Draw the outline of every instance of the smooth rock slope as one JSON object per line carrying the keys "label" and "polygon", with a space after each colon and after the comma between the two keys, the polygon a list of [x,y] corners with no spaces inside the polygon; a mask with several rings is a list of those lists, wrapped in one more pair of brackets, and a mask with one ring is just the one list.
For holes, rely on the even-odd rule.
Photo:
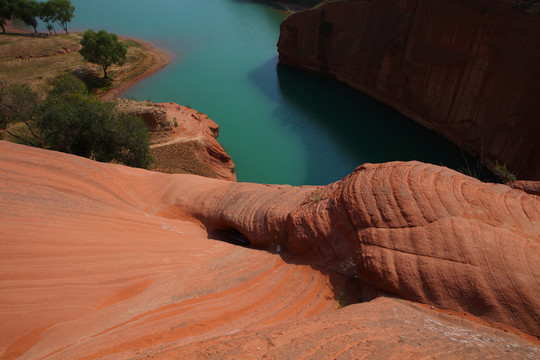
{"label": "smooth rock slope", "polygon": [[288,264],[275,254],[248,249],[209,239],[199,222],[181,210],[163,202],[163,190],[178,182],[194,185],[191,191],[203,193],[228,181],[211,182],[201,177],[163,174],[97,162],[60,153],[40,150],[0,141],[0,358],[5,359],[69,359],[110,357],[135,357],[138,352],[150,348],[155,351],[249,329],[254,330],[335,310],[337,305],[332,287],[344,285],[343,277],[324,274],[306,265]]}
{"label": "smooth rock slope", "polygon": [[387,104],[423,125],[440,133],[479,157],[492,168],[497,161],[508,166],[522,180],[540,180],[540,123],[537,118],[540,113],[540,89],[538,85],[540,77],[540,5],[537,1],[499,0],[333,0],[311,10],[293,14],[282,23],[278,45],[280,63],[302,68],[338,79]]}
{"label": "smooth rock slope", "polygon": [[[527,335],[515,335],[511,327],[538,335],[539,213],[539,197],[501,185],[484,184],[444,168],[418,163],[367,164],[345,179],[325,187],[299,187],[240,184],[188,175],[170,175],[129,168],[0,141],[0,358],[5,359],[121,359],[146,357],[163,358],[379,358],[433,356],[445,357],[538,358],[540,347]],[[212,239],[233,229],[241,232],[256,246],[270,251],[243,248]],[[375,300],[338,310],[338,298],[342,304],[360,299]],[[468,311],[511,332],[500,331],[462,311]],[[434,309],[411,300],[435,304]],[[385,290],[404,299],[389,298]],[[475,307],[466,305],[473,298]]]}

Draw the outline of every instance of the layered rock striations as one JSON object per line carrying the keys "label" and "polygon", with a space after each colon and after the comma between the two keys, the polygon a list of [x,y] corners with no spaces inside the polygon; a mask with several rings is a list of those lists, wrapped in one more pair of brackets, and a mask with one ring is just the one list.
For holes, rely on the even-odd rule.
{"label": "layered rock striations", "polygon": [[214,359],[219,358],[258,358],[281,359],[301,358],[316,359],[399,359],[407,358],[422,359],[534,359],[540,353],[539,349],[500,335],[509,333],[493,330],[483,325],[431,310],[408,301],[385,297],[380,297],[370,302],[351,305],[338,311],[316,316],[296,323],[280,325],[259,331],[248,331],[238,334],[225,336],[165,351],[162,356],[166,358]]}
{"label": "layered rock striations", "polygon": [[289,321],[297,321],[337,309],[332,287],[344,284],[344,279],[317,271],[306,265],[285,262],[277,255],[245,248],[210,239],[201,224],[184,210],[165,201],[164,190],[176,183],[184,184],[186,191],[202,194],[216,187],[227,186],[230,182],[189,175],[172,175],[102,163],[61,153],[37,149],[0,141],[0,305],[0,359],[118,359],[154,356],[168,349],[242,331],[262,329]]}
{"label": "layered rock striations", "polygon": [[333,77],[378,99],[425,126],[438,132],[478,156],[491,167],[497,162],[504,163],[521,179],[540,180],[540,124],[538,120],[540,88],[538,84],[540,77],[540,19],[538,6],[510,0],[501,1],[481,0],[470,1],[428,0],[339,0],[329,1],[311,10],[294,14],[283,22],[278,45],[280,63],[290,65]]}
{"label": "layered rock striations", "polygon": [[366,164],[344,179],[325,187],[301,187],[236,184],[209,194],[197,201],[181,197],[176,201],[212,228],[226,229],[233,228],[247,236],[255,246],[273,249],[278,246],[307,262],[345,273],[376,288],[403,298],[476,315],[492,323],[508,324],[536,336],[540,335],[540,288],[537,281],[540,277],[540,198],[504,185],[487,184],[446,168],[415,162],[396,162],[376,165]]}
{"label": "layered rock striations", "polygon": [[[539,336],[540,197],[502,185],[486,184],[448,169],[416,162],[364,165],[341,181],[323,187],[244,184],[189,175],[164,174],[110,164],[0,141],[0,358],[109,359],[148,357],[171,358],[257,358],[312,357],[316,358],[363,357],[386,359],[393,356],[462,358],[468,356],[499,358],[538,358],[540,348],[532,339],[488,327],[489,323]],[[246,235],[254,250],[211,239],[239,233]],[[359,300],[358,289],[367,302],[336,310],[341,305]]]}

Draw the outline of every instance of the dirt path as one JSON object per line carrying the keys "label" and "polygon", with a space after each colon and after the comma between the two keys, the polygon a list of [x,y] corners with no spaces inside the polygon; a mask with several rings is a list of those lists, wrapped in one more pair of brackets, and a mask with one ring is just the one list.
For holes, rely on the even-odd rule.
{"label": "dirt path", "polygon": [[178,137],[168,141],[151,145],[150,148],[152,149],[166,146],[171,145],[178,143],[192,141],[198,141],[202,142],[203,141],[203,137],[204,136],[200,135],[199,136],[187,137]]}

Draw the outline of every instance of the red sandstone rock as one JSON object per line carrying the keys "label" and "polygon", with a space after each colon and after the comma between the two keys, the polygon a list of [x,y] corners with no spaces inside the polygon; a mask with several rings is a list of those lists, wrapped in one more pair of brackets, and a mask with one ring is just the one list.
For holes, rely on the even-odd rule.
{"label": "red sandstone rock", "polygon": [[540,196],[540,181],[515,181],[510,184],[509,185],[513,188],[522,190],[530,194],[536,195]]}
{"label": "red sandstone rock", "polygon": [[196,155],[202,163],[209,165],[216,174],[216,178],[232,181],[236,181],[235,166],[231,158],[226,152],[222,145],[217,140],[220,129],[218,125],[206,115],[196,110],[173,103],[160,103],[155,105],[160,108],[164,109],[168,118],[173,120],[178,126],[173,127],[174,134],[170,136],[168,141],[152,146],[156,147],[171,146],[178,142],[187,141],[197,141],[200,145],[200,150],[196,152]]}
{"label": "red sandstone rock", "polygon": [[[540,198],[506,186],[485,184],[447,169],[415,162],[365,165],[340,182],[324,187],[300,187],[241,184],[189,175],[169,175],[110,164],[0,141],[0,358],[5,359],[23,358],[78,359],[123,359],[149,356],[163,358],[258,358],[341,357],[385,359],[393,356],[537,358],[540,348],[525,335],[518,337],[468,320],[467,310],[490,322],[517,327],[534,335],[538,335]],[[364,283],[405,298],[462,312],[449,315],[408,301],[382,298],[336,311],[339,293],[353,302],[359,298],[352,285],[359,284],[365,301],[381,295]],[[208,228],[241,230],[258,247],[272,248],[270,252],[247,249],[208,239]],[[359,277],[353,284],[337,272]]]}
{"label": "red sandstone rock", "polygon": [[294,14],[283,22],[278,45],[280,63],[298,67],[333,77],[395,108],[405,115],[438,132],[480,157],[493,168],[496,161],[504,163],[521,179],[540,180],[540,123],[537,118],[540,113],[540,67],[538,61],[540,54],[540,17],[537,3],[527,11],[520,5],[512,8],[513,0],[494,1],[490,0],[461,1],[437,0],[337,0],[312,10]]}
{"label": "red sandstone rock", "polygon": [[508,324],[535,336],[540,336],[540,235],[540,198],[512,189],[505,185],[487,184],[446,168],[416,162],[376,164],[366,164],[344,179],[324,187],[300,187],[247,184],[232,184],[229,188],[213,191],[195,199],[181,195],[176,201],[212,228],[235,228],[248,237],[255,246],[274,249],[277,245],[307,262],[345,273],[377,288],[404,298],[452,310],[469,312],[495,324]]}
{"label": "red sandstone rock", "polygon": [[[164,172],[176,172],[171,167],[181,167],[181,160],[175,161],[175,146],[181,143],[196,143],[195,149],[190,149],[201,164],[210,169],[208,176],[231,181],[236,181],[235,166],[231,158],[217,140],[219,133],[219,126],[206,115],[190,108],[173,103],[162,103],[154,104],[150,102],[141,102],[119,99],[118,104],[121,111],[141,117],[153,134],[153,140],[159,138],[159,142],[150,146],[156,156],[155,149],[160,148],[160,156],[156,158],[155,169]],[[188,169],[182,169],[182,173],[193,173]],[[168,156],[162,156],[164,152]]]}
{"label": "red sandstone rock", "polygon": [[207,232],[188,214],[163,201],[169,187],[177,183],[186,184],[187,190],[203,193],[217,186],[228,186],[229,182],[188,175],[171,175],[97,162],[61,153],[37,149],[0,141],[0,298],[0,359],[60,359],[133,358],[143,351],[184,345],[245,330],[255,330],[336,310],[337,304],[331,287],[343,288],[344,278],[317,271],[308,265],[287,263],[275,254],[235,246],[208,238]]}
{"label": "red sandstone rock", "polygon": [[163,359],[217,359],[242,358],[297,359],[305,357],[311,359],[419,359],[423,358],[432,359],[510,359],[533,359],[539,355],[539,349],[512,335],[472,322],[420,307],[416,304],[404,300],[381,297],[368,303],[355,304],[334,312],[314,317],[300,322],[274,327],[260,331],[248,331],[167,350],[159,355]]}

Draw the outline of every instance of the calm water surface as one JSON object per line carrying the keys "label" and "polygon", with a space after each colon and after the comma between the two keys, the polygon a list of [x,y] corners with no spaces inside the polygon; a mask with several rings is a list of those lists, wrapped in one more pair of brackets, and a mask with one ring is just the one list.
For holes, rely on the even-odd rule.
{"label": "calm water surface", "polygon": [[280,25],[288,13],[248,0],[96,0],[71,0],[77,8],[71,30],[100,29],[149,41],[174,55],[172,63],[163,70],[137,84],[123,95],[139,100],[150,99],[155,102],[175,102],[193,107],[207,114],[221,126],[220,141],[234,160],[239,181],[267,183],[308,184],[326,184],[340,179],[365,162],[378,162],[415,159],[456,168],[466,168],[461,151],[443,139],[388,108],[336,82],[296,70],[277,66],[277,43]]}

